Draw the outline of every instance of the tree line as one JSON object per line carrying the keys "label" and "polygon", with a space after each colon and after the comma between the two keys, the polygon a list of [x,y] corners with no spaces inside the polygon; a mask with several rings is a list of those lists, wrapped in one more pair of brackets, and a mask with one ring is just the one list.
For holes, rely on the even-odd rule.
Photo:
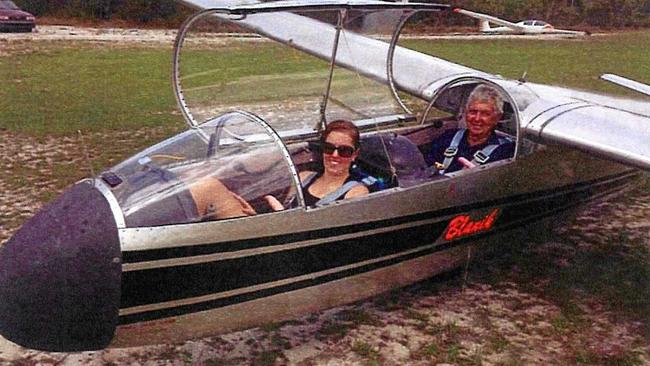
{"label": "tree line", "polygon": [[37,16],[69,17],[90,20],[123,20],[143,23],[178,20],[187,17],[192,11],[175,0],[12,0],[21,8]]}
{"label": "tree line", "polygon": [[[650,0],[456,0],[451,5],[501,17],[513,21],[533,18],[551,21],[557,25],[573,26],[577,25],[616,28],[631,27],[650,27]],[[85,19],[134,21],[139,23],[160,22],[176,23],[191,14],[192,10],[174,0],[13,0],[22,8],[38,16],[72,17]],[[467,26],[475,24],[474,20],[457,16],[439,18],[438,20],[442,25]]]}

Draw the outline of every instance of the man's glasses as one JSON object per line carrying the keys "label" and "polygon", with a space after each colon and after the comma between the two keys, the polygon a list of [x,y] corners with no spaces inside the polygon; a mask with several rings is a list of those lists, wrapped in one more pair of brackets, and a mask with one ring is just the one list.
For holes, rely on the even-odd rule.
{"label": "man's glasses", "polygon": [[356,148],[351,146],[343,145],[337,146],[333,144],[326,142],[322,142],[322,150],[324,154],[331,155],[336,151],[338,151],[338,155],[342,157],[347,158],[352,156],[356,150]]}

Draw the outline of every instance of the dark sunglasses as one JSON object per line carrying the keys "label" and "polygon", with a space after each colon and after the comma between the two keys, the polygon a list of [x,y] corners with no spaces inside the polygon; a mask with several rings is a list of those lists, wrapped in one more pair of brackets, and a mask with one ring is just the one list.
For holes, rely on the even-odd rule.
{"label": "dark sunglasses", "polygon": [[355,147],[345,145],[337,146],[333,144],[326,142],[322,142],[322,150],[324,154],[331,155],[333,154],[335,150],[338,151],[338,155],[346,158],[350,157],[355,153],[356,149]]}

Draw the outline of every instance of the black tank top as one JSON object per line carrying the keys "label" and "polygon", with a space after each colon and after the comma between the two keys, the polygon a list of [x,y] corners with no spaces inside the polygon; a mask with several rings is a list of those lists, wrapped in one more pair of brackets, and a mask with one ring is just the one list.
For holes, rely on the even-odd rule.
{"label": "black tank top", "polygon": [[[318,173],[315,177],[310,180],[303,188],[303,195],[305,202],[306,206],[315,206],[317,202],[321,200],[321,199],[325,197],[317,197],[313,195],[309,192],[309,187],[317,180],[321,177],[322,173]],[[346,197],[347,191],[346,193],[337,198],[336,201],[342,200]],[[350,175],[344,182],[344,184],[350,181],[355,181]]]}

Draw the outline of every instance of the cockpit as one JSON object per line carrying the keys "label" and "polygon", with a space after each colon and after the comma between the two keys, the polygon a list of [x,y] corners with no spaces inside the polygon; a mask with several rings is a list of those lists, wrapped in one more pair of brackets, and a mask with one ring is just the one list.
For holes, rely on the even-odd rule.
{"label": "cockpit", "polygon": [[[402,190],[451,178],[464,172],[442,174],[425,160],[430,143],[449,130],[465,127],[464,109],[470,94],[479,85],[490,85],[504,95],[503,111],[497,130],[498,136],[516,141],[518,136],[517,101],[512,100],[502,85],[476,75],[465,75],[463,67],[442,64],[438,67],[458,67],[458,77],[448,80],[431,80],[426,69],[418,69],[420,54],[409,52],[407,46],[417,46],[417,39],[408,38],[401,44],[400,35],[415,14],[444,10],[443,5],[397,3],[379,8],[345,1],[332,1],[293,8],[287,1],[229,8],[208,9],[190,17],[178,34],[174,58],[174,86],[178,102],[189,129],[136,155],[102,174],[99,179],[112,191],[123,214],[126,227],[145,227],[247,217],[276,212],[268,203],[267,196],[275,197],[284,210],[316,208],[305,205],[300,172],[322,170],[322,149],[319,133],[334,119],[352,120],[361,133],[359,155],[350,169],[350,175],[368,186],[369,197],[390,190]],[[309,17],[307,28],[297,33],[292,28],[290,17]],[[481,168],[506,162],[485,163]]]}

